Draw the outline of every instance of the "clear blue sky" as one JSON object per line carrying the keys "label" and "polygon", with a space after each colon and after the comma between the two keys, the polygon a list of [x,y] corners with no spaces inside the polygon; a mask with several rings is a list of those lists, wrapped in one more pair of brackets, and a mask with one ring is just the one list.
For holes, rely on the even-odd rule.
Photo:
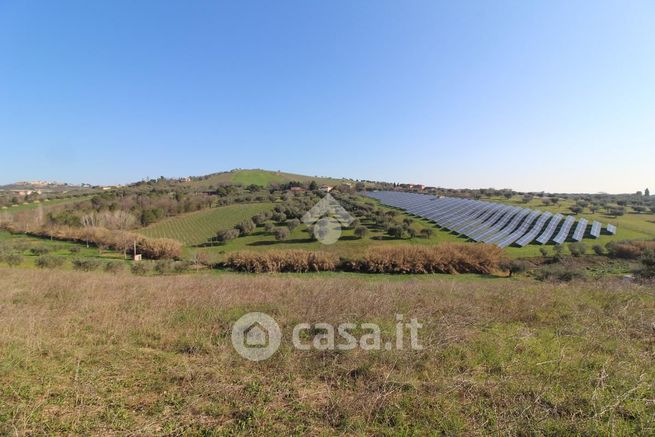
{"label": "clear blue sky", "polygon": [[630,192],[655,187],[655,1],[635,1],[365,1],[65,1],[0,0],[0,184],[29,178],[105,184],[131,182],[145,177],[197,175],[235,168],[263,168],[308,174],[422,183],[451,187],[488,187],[569,192]]}

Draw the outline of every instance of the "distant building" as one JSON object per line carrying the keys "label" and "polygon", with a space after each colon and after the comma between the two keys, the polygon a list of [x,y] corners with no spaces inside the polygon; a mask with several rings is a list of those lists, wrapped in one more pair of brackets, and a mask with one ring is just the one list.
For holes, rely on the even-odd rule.
{"label": "distant building", "polygon": [[296,186],[292,186],[294,187],[290,187],[289,191],[294,192],[305,192],[306,190],[304,188]]}
{"label": "distant building", "polygon": [[331,192],[334,187],[326,185],[321,185],[319,189],[322,192],[328,193]]}

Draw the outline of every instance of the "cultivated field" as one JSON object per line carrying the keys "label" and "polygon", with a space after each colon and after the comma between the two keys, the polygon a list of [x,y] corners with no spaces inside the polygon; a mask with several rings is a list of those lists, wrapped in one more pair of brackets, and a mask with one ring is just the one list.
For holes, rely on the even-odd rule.
{"label": "cultivated field", "polygon": [[156,238],[170,238],[175,239],[189,246],[207,243],[210,238],[214,237],[219,230],[231,228],[240,222],[264,211],[270,211],[273,207],[273,203],[258,203],[254,204],[240,204],[207,209],[167,219],[138,231],[146,236]]}
{"label": "cultivated field", "polygon": [[[652,435],[655,431],[655,367],[653,363],[653,321],[655,317],[655,289],[609,281],[596,283],[544,284],[520,280],[457,281],[432,277],[419,280],[384,280],[314,275],[299,277],[284,275],[194,275],[142,278],[132,276],[0,269],[0,434],[101,434],[106,435],[211,434],[328,435],[338,434],[417,435],[435,434],[498,435]],[[381,326],[385,340],[393,333],[396,313],[416,318],[425,325],[419,336],[423,351],[327,352],[293,350],[288,339],[292,327],[299,322],[375,322]],[[257,310],[267,312],[278,321],[286,338],[274,358],[257,364],[237,356],[230,343],[230,325],[244,313]]]}

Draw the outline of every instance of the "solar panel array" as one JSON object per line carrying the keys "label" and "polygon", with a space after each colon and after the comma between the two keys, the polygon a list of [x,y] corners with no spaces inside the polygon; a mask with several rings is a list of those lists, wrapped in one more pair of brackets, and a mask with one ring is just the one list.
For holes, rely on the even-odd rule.
{"label": "solar panel array", "polygon": [[[576,223],[576,217],[540,211],[497,203],[469,199],[442,197],[413,193],[389,191],[364,192],[369,197],[379,200],[382,204],[402,209],[414,215],[431,221],[441,228],[464,236],[474,241],[494,244],[502,248],[515,245],[521,248],[532,243],[545,244],[549,243],[562,244],[567,240],[580,241],[584,238],[589,222],[583,218]],[[602,225],[594,220],[591,227],[590,235],[595,238],[599,237]],[[607,233],[616,234],[616,225],[607,225]]]}

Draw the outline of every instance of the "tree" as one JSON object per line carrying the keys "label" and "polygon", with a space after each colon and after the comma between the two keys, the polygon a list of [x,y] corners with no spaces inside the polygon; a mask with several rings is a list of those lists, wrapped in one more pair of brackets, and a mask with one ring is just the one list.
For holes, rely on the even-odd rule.
{"label": "tree", "polygon": [[357,238],[361,239],[365,237],[368,232],[368,230],[366,227],[362,226],[359,226],[354,229],[354,234]]}
{"label": "tree", "polygon": [[288,239],[290,234],[290,232],[288,228],[283,226],[284,227],[279,227],[275,228],[274,233],[275,239],[278,241],[283,241]]}
{"label": "tree", "polygon": [[427,239],[430,239],[433,234],[433,229],[431,228],[429,228],[425,227],[427,228],[422,228],[420,232],[423,237]]}
{"label": "tree", "polygon": [[251,220],[250,219],[246,219],[237,225],[236,227],[239,231],[242,236],[248,235],[253,232],[256,228],[256,227],[255,223]]}
{"label": "tree", "polygon": [[650,191],[647,187],[644,192],[644,196],[646,197],[650,197]]}
{"label": "tree", "polygon": [[300,220],[296,219],[298,218],[294,218],[292,219],[288,219],[286,220],[286,224],[290,231],[292,231],[300,225]]}
{"label": "tree", "polygon": [[402,226],[398,225],[393,225],[388,228],[387,232],[389,236],[400,239],[403,238],[404,230]]}
{"label": "tree", "polygon": [[572,206],[569,208],[574,214],[578,214],[582,212],[583,210],[583,208],[579,206],[575,205],[577,206]]}
{"label": "tree", "polygon": [[240,234],[239,230],[235,229],[228,229],[226,230],[222,230],[217,233],[216,239],[220,244],[224,244],[228,242],[229,241],[236,239],[239,235]]}
{"label": "tree", "polygon": [[310,191],[314,191],[318,190],[319,187],[316,181],[312,180],[309,185],[309,187],[308,187]]}

